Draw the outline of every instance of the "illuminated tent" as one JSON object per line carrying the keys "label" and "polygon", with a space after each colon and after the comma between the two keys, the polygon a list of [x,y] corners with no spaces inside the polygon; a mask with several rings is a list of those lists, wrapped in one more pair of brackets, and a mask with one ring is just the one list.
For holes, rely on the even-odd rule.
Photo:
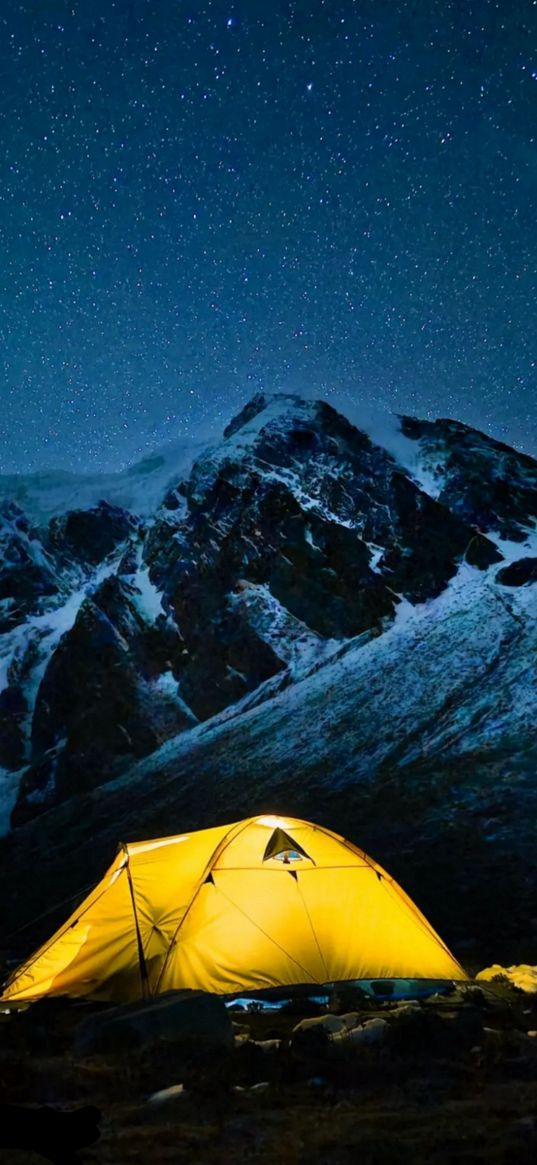
{"label": "illuminated tent", "polygon": [[284,986],[379,978],[461,980],[467,977],[434,930],[396,882],[362,851],[330,830],[296,819],[259,816],[228,825],[172,837],[122,846],[105,876],[64,925],[13,975],[5,987],[2,1001],[34,1000],[45,995],[89,996],[120,1001],[180,988],[194,988],[222,994]]}

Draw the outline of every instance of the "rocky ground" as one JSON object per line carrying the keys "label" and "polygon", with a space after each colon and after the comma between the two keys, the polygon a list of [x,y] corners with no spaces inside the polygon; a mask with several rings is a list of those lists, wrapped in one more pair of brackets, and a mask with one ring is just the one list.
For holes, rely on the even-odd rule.
{"label": "rocky ground", "polygon": [[[117,1014],[94,1005],[48,1001],[17,1015],[3,1016],[0,1026],[0,1070],[3,1102],[61,1105],[97,1104],[103,1112],[102,1135],[98,1145],[81,1153],[80,1160],[88,1163],[182,1162],[225,1165],[238,1161],[277,1161],[283,1165],[395,1165],[485,1165],[534,1162],[537,1146],[537,1002],[511,989],[494,984],[420,1002],[400,1003],[369,1001],[347,989],[332,997],[327,1008],[299,999],[278,1011],[225,1013],[220,1001],[198,995],[172,1000],[165,1034],[138,1021],[132,1026],[132,1010]],[[30,1165],[39,1158],[12,1150],[1,1159],[14,1165]]]}

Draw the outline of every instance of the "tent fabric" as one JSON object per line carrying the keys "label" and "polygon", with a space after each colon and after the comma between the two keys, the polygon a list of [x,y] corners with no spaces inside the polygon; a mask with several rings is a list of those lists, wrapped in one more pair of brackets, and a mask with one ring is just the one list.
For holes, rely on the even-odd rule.
{"label": "tent fabric", "polygon": [[7,981],[2,1002],[31,1001],[46,995],[86,996],[121,1001],[181,988],[190,988],[225,994],[275,987],[367,979],[397,979],[462,980],[468,977],[422,914],[387,872],[358,848],[328,829],[298,819],[258,816],[228,825],[177,836],[122,846],[102,880],[59,930]]}

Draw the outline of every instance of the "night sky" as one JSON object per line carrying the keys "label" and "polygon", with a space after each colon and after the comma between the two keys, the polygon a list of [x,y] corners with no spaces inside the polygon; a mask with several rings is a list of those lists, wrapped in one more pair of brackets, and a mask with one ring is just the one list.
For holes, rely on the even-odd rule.
{"label": "night sky", "polygon": [[451,415],[537,455],[536,253],[537,249],[537,2],[522,0],[211,0],[5,0],[0,9],[0,182],[1,286],[0,472],[25,472],[53,466],[82,470],[119,469],[157,444],[221,427],[257,390],[290,391],[425,416]]}

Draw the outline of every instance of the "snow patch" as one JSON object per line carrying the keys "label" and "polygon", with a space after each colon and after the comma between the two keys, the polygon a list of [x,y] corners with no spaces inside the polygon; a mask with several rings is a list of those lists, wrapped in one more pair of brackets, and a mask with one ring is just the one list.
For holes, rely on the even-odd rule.
{"label": "snow patch", "polygon": [[162,602],[162,594],[150,580],[148,567],[144,567],[139,569],[133,578],[133,584],[139,593],[135,598],[135,603],[143,614],[149,621],[153,622],[164,613]]}
{"label": "snow patch", "polygon": [[396,414],[367,406],[362,403],[338,397],[330,401],[354,426],[367,435],[374,444],[384,449],[392,456],[399,466],[407,472],[424,492],[434,499],[438,499],[443,484],[441,478],[423,464],[423,452],[419,441],[414,441],[403,434],[401,426],[401,418]]}
{"label": "snow patch", "polygon": [[487,531],[487,538],[496,545],[498,549],[505,559],[505,566],[511,563],[527,557],[537,557],[537,521],[532,528],[528,527],[527,536],[523,542],[514,542],[509,540],[503,539],[497,534],[492,531]]}
{"label": "snow patch", "polygon": [[370,552],[370,556],[369,565],[370,569],[376,573],[380,573],[377,569],[379,563],[384,553],[385,548],[376,545],[372,543],[366,543],[367,546]]}

